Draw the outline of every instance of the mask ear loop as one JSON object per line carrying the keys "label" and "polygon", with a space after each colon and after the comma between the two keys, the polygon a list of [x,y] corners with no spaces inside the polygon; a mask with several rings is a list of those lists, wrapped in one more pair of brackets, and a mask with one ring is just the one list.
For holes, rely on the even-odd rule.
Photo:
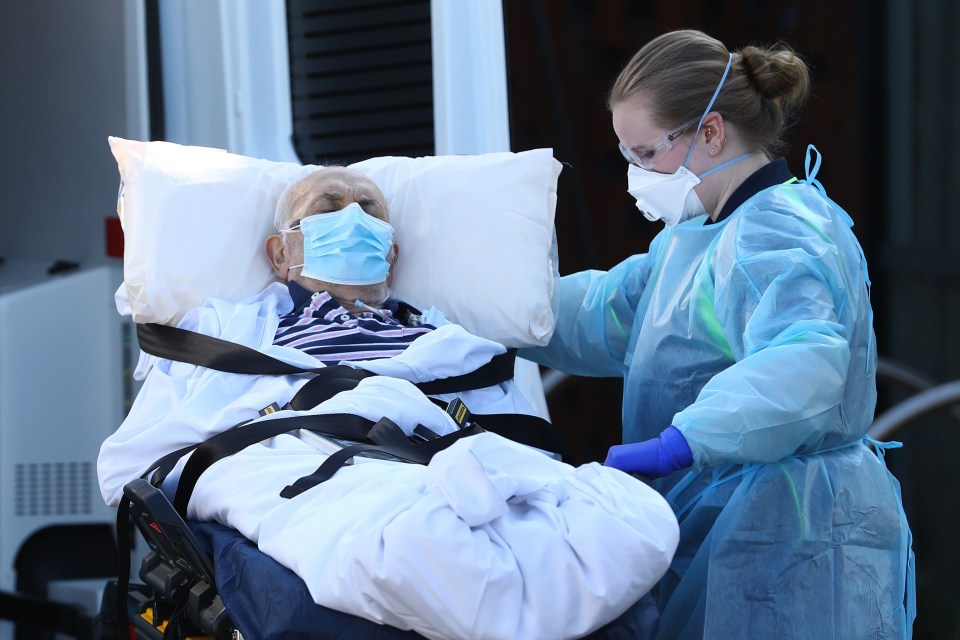
{"label": "mask ear loop", "polygon": [[[721,78],[707,106],[698,122],[696,132],[697,134],[701,129],[702,123],[712,107],[727,77],[732,66],[733,53],[729,53],[728,61]],[[691,145],[686,156],[683,166],[687,167],[696,142],[696,137]]]}
{"label": "mask ear loop", "polygon": [[[282,237],[282,238],[286,238],[290,234],[300,230],[298,223],[292,227],[284,229],[278,229],[276,233]],[[292,265],[288,267],[288,271],[290,269],[302,268],[306,263],[302,263],[298,265]]]}

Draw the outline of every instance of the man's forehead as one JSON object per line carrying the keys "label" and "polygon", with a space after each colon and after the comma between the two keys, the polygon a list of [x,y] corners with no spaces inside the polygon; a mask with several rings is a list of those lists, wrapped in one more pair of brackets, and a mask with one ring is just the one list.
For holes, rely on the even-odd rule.
{"label": "man's forehead", "polygon": [[379,189],[372,180],[363,174],[336,169],[327,169],[316,174],[309,190],[320,195],[327,194],[343,194],[348,191],[355,191],[359,190],[372,192],[373,195],[379,195]]}
{"label": "man's forehead", "polygon": [[375,203],[385,208],[385,200],[377,185],[365,175],[349,171],[332,169],[318,172],[305,185],[298,199],[297,213],[302,216],[315,212],[319,208],[340,207],[347,201],[356,201],[362,205]]}

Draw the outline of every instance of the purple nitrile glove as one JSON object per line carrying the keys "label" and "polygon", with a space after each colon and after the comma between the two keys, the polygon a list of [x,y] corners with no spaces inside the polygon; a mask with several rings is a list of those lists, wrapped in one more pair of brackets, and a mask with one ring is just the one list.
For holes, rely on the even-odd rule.
{"label": "purple nitrile glove", "polygon": [[658,478],[666,476],[673,472],[690,466],[693,461],[692,453],[686,439],[676,427],[670,426],[662,432],[658,437],[641,442],[614,446],[610,448],[604,465],[629,473],[637,473],[650,478]]}

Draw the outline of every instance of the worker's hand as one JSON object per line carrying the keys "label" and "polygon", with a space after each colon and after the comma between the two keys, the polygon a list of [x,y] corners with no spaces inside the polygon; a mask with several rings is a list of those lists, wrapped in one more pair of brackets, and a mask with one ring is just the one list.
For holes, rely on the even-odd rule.
{"label": "worker's hand", "polygon": [[636,473],[651,478],[658,478],[666,476],[673,472],[690,466],[693,461],[692,453],[686,440],[680,431],[672,425],[662,432],[659,437],[637,443],[617,445],[610,448],[604,465],[630,473]]}

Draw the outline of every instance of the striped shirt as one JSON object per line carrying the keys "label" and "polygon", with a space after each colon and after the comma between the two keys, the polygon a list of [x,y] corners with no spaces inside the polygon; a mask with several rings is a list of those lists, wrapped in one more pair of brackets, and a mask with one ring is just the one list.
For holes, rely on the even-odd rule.
{"label": "striped shirt", "polygon": [[338,303],[325,291],[311,293],[295,282],[289,282],[288,286],[294,305],[293,311],[281,317],[273,344],[296,348],[313,356],[318,360],[328,365],[342,361],[393,357],[402,352],[418,337],[435,329],[430,325],[405,325],[396,318],[400,308],[407,306],[395,300],[387,300],[384,309],[378,309],[380,317],[371,312],[353,315]]}

